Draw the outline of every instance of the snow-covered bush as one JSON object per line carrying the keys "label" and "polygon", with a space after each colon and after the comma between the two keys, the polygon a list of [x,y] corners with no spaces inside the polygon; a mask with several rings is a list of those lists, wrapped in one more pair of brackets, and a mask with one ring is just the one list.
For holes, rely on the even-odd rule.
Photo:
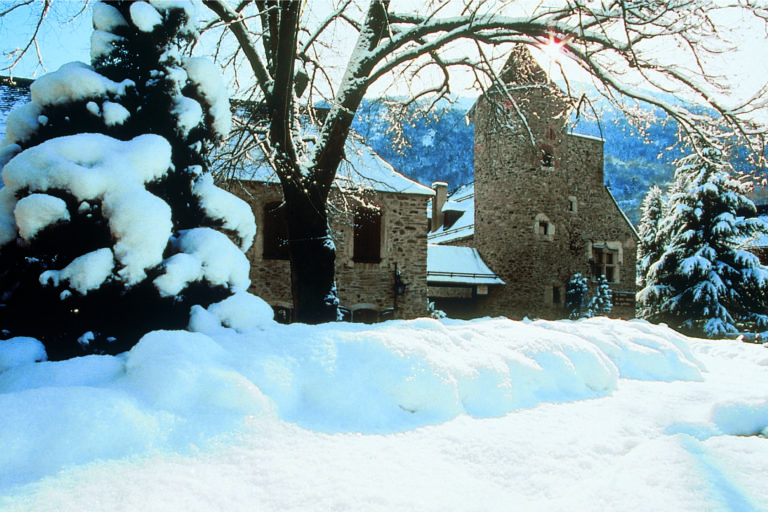
{"label": "snow-covered bush", "polygon": [[566,308],[569,312],[569,318],[574,319],[582,318],[588,316],[587,311],[587,306],[588,278],[582,276],[579,272],[566,284],[565,301]]}
{"label": "snow-covered bush", "polygon": [[212,184],[205,154],[227,134],[231,120],[225,86],[213,64],[203,59],[182,57],[181,48],[195,38],[194,13],[198,3],[153,0],[98,3],[93,6],[92,66],[72,62],[32,83],[30,103],[14,110],[7,119],[7,137],[0,145],[3,186],[0,192],[0,337],[29,336],[42,340],[51,359],[59,359],[87,353],[117,353],[131,347],[146,331],[185,328],[192,305],[214,303],[248,287],[248,263],[243,253],[250,245],[256,229],[249,205]]}
{"label": "snow-covered bush", "polygon": [[612,291],[605,276],[601,276],[596,280],[594,293],[590,300],[588,309],[589,311],[589,317],[596,316],[607,316],[611,311],[613,306],[612,301]]}
{"label": "snow-covered bush", "polygon": [[566,290],[566,308],[569,312],[569,319],[590,318],[596,316],[606,316],[612,311],[612,292],[605,276],[600,276],[595,283],[594,289],[590,292],[589,282],[589,278],[578,273],[567,283]]}
{"label": "snow-covered bush", "polygon": [[641,313],[650,321],[662,321],[689,334],[715,338],[734,333],[743,328],[762,330],[768,325],[768,269],[762,266],[755,255],[738,247],[755,234],[765,233],[768,228],[755,214],[755,205],[744,195],[743,184],[730,175],[730,168],[721,150],[707,145],[699,152],[680,159],[669,195],[667,214],[659,225],[659,237],[667,242],[658,260],[649,264],[646,285],[637,295]]}

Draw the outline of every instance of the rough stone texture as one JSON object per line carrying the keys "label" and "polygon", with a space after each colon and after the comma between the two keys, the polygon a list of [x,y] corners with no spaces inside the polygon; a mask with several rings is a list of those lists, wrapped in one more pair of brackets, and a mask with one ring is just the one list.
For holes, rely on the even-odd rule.
{"label": "rough stone texture", "polygon": [[[394,284],[396,267],[401,273],[402,279],[407,285],[405,293],[397,298],[395,318],[415,318],[427,315],[427,293],[426,276],[427,254],[427,230],[426,209],[429,196],[380,192],[370,192],[365,199],[365,204],[378,206],[382,212],[381,263],[358,263],[353,261],[353,209],[358,200],[334,190],[331,195],[329,211],[337,212],[332,217],[331,226],[337,251],[336,260],[336,277],[338,294],[341,306],[350,310],[371,309],[381,312],[395,306]],[[261,297],[272,306],[291,308],[290,275],[289,260],[263,259],[263,237],[260,229],[247,255],[251,263],[251,285],[250,292]],[[259,227],[264,223],[264,206],[269,203],[282,200],[282,192],[277,184],[252,181],[243,181],[231,187],[231,191],[250,203]]]}
{"label": "rough stone texture", "polygon": [[[509,84],[506,93],[496,89],[481,97],[476,104],[473,115],[475,131],[475,230],[473,243],[486,263],[507,285],[491,287],[489,295],[478,298],[478,307],[485,314],[515,317],[563,318],[566,314],[564,302],[566,284],[576,272],[589,276],[593,245],[608,245],[619,250],[619,279],[610,285],[617,298],[612,316],[630,318],[634,316],[635,271],[637,234],[604,185],[602,140],[567,133],[567,105],[563,93],[534,70],[526,75],[508,73],[502,76],[516,78],[520,81]],[[512,66],[530,66],[530,56],[522,54],[509,59]],[[555,287],[559,288],[559,303],[553,303]]]}

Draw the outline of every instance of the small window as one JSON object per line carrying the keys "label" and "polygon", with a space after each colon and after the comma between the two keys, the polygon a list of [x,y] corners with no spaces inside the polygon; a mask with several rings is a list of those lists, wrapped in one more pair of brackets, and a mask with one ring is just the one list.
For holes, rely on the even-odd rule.
{"label": "small window", "polygon": [[554,152],[551,146],[547,144],[543,144],[539,146],[539,155],[540,165],[543,167],[550,168],[554,167]]}
{"label": "small window", "polygon": [[569,196],[568,201],[568,211],[572,213],[576,213],[577,211],[578,205],[577,200],[575,196]]}
{"label": "small window", "polygon": [[381,232],[382,218],[380,209],[358,207],[355,212],[353,261],[360,263],[379,263],[381,260]]}
{"label": "small window", "polygon": [[594,279],[598,279],[603,275],[608,283],[619,282],[619,274],[618,251],[604,247],[593,247],[593,254],[592,273]]}
{"label": "small window", "polygon": [[263,239],[263,259],[280,260],[289,260],[288,234],[284,203],[279,202],[265,204],[262,229]]}
{"label": "small window", "polygon": [[534,220],[533,231],[538,236],[544,236],[550,239],[555,233],[555,226],[548,218],[545,214],[541,213],[536,215]]}
{"label": "small window", "polygon": [[553,286],[552,291],[552,300],[553,304],[560,304],[561,300],[561,290],[559,286]]}
{"label": "small window", "polygon": [[280,306],[273,306],[274,315],[274,319],[277,323],[286,324],[290,324],[293,319],[293,309],[291,308]]}

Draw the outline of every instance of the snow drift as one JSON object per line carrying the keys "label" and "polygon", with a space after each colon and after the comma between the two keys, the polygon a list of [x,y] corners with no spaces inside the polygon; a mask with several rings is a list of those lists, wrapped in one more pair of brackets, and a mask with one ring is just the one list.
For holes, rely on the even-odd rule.
{"label": "snow drift", "polygon": [[271,308],[259,298],[241,292],[207,309],[195,306],[190,322],[191,331],[158,331],[147,334],[131,351],[117,356],[93,355],[60,362],[46,362],[40,343],[28,337],[0,344],[0,409],[4,411],[0,432],[0,445],[10,448],[0,453],[0,489],[32,481],[71,465],[162,450],[187,452],[191,448],[208,446],[222,435],[236,433],[249,422],[283,420],[317,432],[393,433],[445,422],[463,414],[478,418],[495,417],[544,403],[569,402],[611,395],[622,378],[657,380],[702,380],[702,367],[686,348],[684,338],[666,329],[641,322],[622,322],[603,319],[574,322],[516,322],[500,318],[467,322],[430,320],[394,321],[376,327],[358,324],[298,325],[284,326],[271,321]]}

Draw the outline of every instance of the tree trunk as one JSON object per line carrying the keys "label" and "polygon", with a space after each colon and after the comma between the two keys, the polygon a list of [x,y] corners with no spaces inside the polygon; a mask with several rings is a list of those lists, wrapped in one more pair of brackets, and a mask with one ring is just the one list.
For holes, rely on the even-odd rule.
{"label": "tree trunk", "polygon": [[303,191],[300,187],[284,186],[283,190],[286,207],[286,216],[288,228],[290,261],[291,269],[291,285],[294,308],[294,320],[301,323],[314,324],[336,321],[338,317],[338,301],[335,282],[335,246],[331,238],[326,205],[326,198],[316,190]]}

